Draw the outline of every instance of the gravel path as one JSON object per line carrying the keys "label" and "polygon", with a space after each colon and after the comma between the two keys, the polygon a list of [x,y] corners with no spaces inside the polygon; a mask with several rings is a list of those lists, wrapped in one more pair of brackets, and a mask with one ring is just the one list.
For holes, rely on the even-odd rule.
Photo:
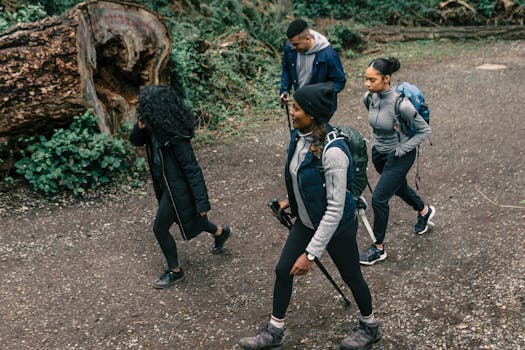
{"label": "gravel path", "polygon": [[[181,262],[187,274],[185,282],[165,291],[154,290],[147,284],[163,270],[165,264],[150,228],[156,205],[150,186],[73,202],[56,202],[45,205],[21,199],[14,194],[2,194],[0,201],[0,301],[0,348],[7,349],[234,349],[238,338],[253,334],[268,318],[271,307],[273,269],[287,233],[270,214],[265,202],[284,193],[282,170],[288,136],[284,116],[282,122],[255,129],[241,138],[196,149],[207,180],[212,203],[211,220],[230,223],[234,233],[222,256],[211,255],[212,238],[203,234],[189,242],[182,242],[176,228],[172,229],[180,248]],[[398,199],[393,200],[386,245],[389,257],[383,262],[363,269],[374,298],[375,311],[384,332],[383,339],[371,349],[525,349],[525,244],[525,209],[518,203],[525,198],[525,129],[523,105],[525,86],[525,42],[488,42],[478,52],[460,52],[457,56],[417,61],[401,69],[397,79],[415,82],[427,95],[432,113],[433,145],[424,144],[421,156],[421,196],[438,209],[435,229],[422,237],[411,234],[416,215]],[[346,310],[338,296],[317,268],[309,274],[296,280],[293,299],[288,313],[285,349],[331,349],[353,330],[358,314],[354,303]],[[369,137],[365,111],[358,102],[365,89],[358,83],[350,84],[341,97],[334,124],[351,124]],[[486,63],[506,65],[506,70],[483,70],[474,68]],[[359,245],[364,248],[370,241],[363,227],[359,231]],[[322,261],[340,282],[328,257]],[[373,186],[378,176],[369,168],[370,180]]]}

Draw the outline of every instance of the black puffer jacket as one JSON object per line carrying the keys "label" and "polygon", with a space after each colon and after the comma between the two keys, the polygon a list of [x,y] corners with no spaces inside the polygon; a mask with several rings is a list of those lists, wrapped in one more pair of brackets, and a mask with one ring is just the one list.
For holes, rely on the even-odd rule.
{"label": "black puffer jacket", "polygon": [[[165,144],[154,147],[151,133],[146,128],[140,129],[136,123],[130,137],[131,143],[136,146],[146,145],[148,162],[150,166],[156,197],[159,202],[165,189],[168,191],[183,238],[188,241],[204,230],[207,221],[206,217],[201,217],[200,213],[209,211],[211,207],[209,201],[203,173],[196,159],[189,137],[176,136]],[[160,175],[155,175],[154,168],[154,159],[160,160],[161,166]]]}

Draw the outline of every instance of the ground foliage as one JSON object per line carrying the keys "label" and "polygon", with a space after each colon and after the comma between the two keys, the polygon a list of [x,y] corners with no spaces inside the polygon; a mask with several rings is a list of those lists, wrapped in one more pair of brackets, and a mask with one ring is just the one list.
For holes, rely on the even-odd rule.
{"label": "ground foliage", "polygon": [[37,190],[47,195],[51,195],[61,191],[70,191],[76,196],[81,195],[87,191],[92,191],[114,179],[129,182],[139,178],[140,174],[145,168],[144,158],[135,157],[127,140],[98,132],[96,118],[89,111],[82,115],[75,116],[71,125],[67,128],[57,129],[51,137],[39,136],[26,139],[28,146],[21,152],[22,158],[15,163],[16,172],[20,174]]}

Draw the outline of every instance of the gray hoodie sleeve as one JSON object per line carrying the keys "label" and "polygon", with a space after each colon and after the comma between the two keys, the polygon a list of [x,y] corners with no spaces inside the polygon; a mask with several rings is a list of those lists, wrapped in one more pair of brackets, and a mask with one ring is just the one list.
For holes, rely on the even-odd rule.
{"label": "gray hoodie sleeve", "polygon": [[417,131],[415,135],[404,142],[401,143],[396,146],[395,154],[397,157],[401,157],[414,149],[419,145],[425,141],[431,134],[431,130],[429,125],[425,121],[417,112],[415,108],[412,104],[408,99],[404,99],[401,103],[399,109],[400,117],[409,122],[412,121]]}
{"label": "gray hoodie sleeve", "polygon": [[346,197],[347,177],[347,172],[349,164],[349,160],[345,153],[339,148],[334,146],[329,148],[325,153],[323,162],[326,188],[327,206],[325,213],[314,235],[306,248],[307,252],[317,257],[321,257],[326,247],[336,230],[343,215]]}

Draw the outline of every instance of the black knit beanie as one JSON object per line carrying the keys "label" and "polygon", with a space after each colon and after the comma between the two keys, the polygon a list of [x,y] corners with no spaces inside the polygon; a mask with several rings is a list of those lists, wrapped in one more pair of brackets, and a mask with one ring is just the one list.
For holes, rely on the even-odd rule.
{"label": "black knit beanie", "polygon": [[294,99],[305,112],[307,114],[315,119],[320,123],[328,123],[333,114],[336,100],[335,101],[336,96],[333,87],[333,82],[324,82],[310,85],[306,85],[300,88],[295,92]]}

